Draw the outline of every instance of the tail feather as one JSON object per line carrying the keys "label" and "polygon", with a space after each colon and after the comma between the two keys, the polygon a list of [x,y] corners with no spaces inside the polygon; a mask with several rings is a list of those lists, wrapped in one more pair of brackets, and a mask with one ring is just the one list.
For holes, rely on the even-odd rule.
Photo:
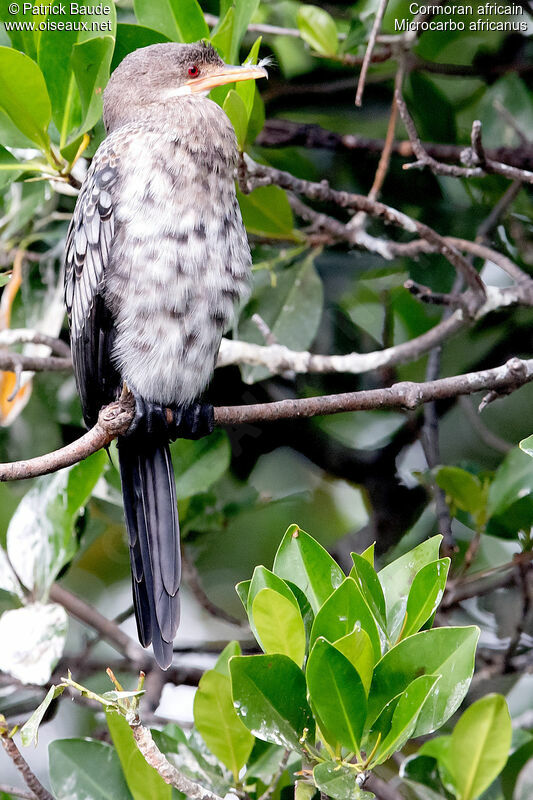
{"label": "tail feather", "polygon": [[139,639],[146,648],[151,642],[157,662],[164,670],[172,661],[172,644],[179,622],[179,589],[181,570],[179,527],[173,470],[168,443],[134,439],[120,439],[119,444],[119,456],[126,522],[129,537],[134,603]]}

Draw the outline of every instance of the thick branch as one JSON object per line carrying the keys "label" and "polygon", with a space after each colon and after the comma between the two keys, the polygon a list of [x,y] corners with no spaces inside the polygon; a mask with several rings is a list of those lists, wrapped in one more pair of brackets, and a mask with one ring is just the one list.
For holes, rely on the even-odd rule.
{"label": "thick branch", "polygon": [[137,746],[147,763],[156,770],[164,782],[172,786],[183,793],[190,800],[222,800],[221,797],[192,781],[172,765],[156,745],[149,729],[143,726],[138,716],[130,725]]}
{"label": "thick branch", "polygon": [[[349,411],[396,408],[412,410],[429,401],[446,399],[488,390],[494,393],[508,393],[533,380],[533,359],[527,360],[512,358],[505,364],[496,368],[441,379],[424,383],[402,382],[386,388],[317,397],[284,400],[276,402],[243,406],[218,407],[214,409],[215,425],[233,425],[326,415]],[[126,432],[133,417],[133,409],[122,401],[118,401],[102,409],[99,419],[106,418],[107,430],[103,429],[100,422],[76,442],[52,453],[29,460],[0,465],[0,481],[13,480],[35,477],[74,464],[109,443],[111,439]],[[85,446],[79,448],[79,442],[83,442]]]}

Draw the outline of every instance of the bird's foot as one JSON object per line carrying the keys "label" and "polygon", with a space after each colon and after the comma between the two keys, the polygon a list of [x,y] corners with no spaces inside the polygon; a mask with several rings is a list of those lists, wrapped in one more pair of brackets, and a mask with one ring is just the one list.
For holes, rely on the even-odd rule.
{"label": "bird's foot", "polygon": [[214,418],[213,405],[197,402],[187,406],[172,406],[168,407],[146,400],[133,392],[135,402],[135,416],[127,432],[126,436],[166,437],[172,441],[178,438],[198,439],[211,433],[214,428]]}
{"label": "bird's foot", "polygon": [[188,406],[174,406],[170,408],[173,418],[168,427],[169,436],[173,440],[177,438],[198,439],[208,435],[213,432],[214,426],[214,412],[212,404],[196,402]]}

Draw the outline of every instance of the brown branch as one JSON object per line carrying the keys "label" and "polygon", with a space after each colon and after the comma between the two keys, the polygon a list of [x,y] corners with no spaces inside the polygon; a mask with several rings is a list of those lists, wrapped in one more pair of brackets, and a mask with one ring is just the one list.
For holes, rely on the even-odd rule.
{"label": "brown branch", "polygon": [[[498,394],[508,393],[533,380],[533,359],[527,360],[513,358],[500,367],[421,383],[402,382],[386,388],[317,397],[284,400],[270,403],[214,408],[215,425],[236,425],[246,423],[270,422],[282,419],[305,418],[351,411],[391,408],[412,410],[425,403],[489,390]],[[75,442],[49,454],[25,461],[0,464],[0,481],[24,479],[55,471],[60,468],[74,464],[105,446],[114,438],[126,432],[134,415],[133,408],[124,406],[124,401],[117,401],[101,409],[99,419],[106,418],[107,431],[103,429],[100,422],[86,434]]]}
{"label": "brown branch", "polygon": [[54,800],[54,797],[48,792],[35,775],[26,761],[21,754],[13,739],[5,732],[0,731],[0,740],[7,754],[11,759],[16,768],[18,769],[28,788],[38,800]]}
{"label": "brown branch", "polygon": [[466,283],[473,291],[472,302],[472,314],[485,298],[485,288],[477,272],[458,250],[448,244],[445,239],[430,227],[389,206],[364,196],[332,189],[326,181],[318,183],[297,178],[289,173],[253,162],[251,159],[246,159],[248,179],[241,188],[249,193],[254,187],[274,184],[314,200],[333,203],[341,207],[364,211],[373,217],[380,218],[386,223],[396,226],[410,233],[417,233],[419,237],[427,240],[446,258],[463,277]]}
{"label": "brown branch", "polygon": [[140,667],[153,665],[153,660],[150,654],[139,646],[140,645],[122,631],[116,623],[106,618],[96,609],[86,603],[80,598],[56,583],[52,587],[50,591],[50,599],[62,606],[69,614],[99,633],[100,637],[108,642],[131,662]]}
{"label": "brown branch", "polygon": [[137,747],[148,764],[156,770],[164,782],[172,786],[183,793],[190,800],[222,800],[222,798],[207,789],[192,781],[169,762],[165,755],[160,751],[154,741],[150,730],[142,725],[138,715],[130,724]]}
{"label": "brown branch", "polygon": [[474,121],[472,128],[472,146],[461,153],[461,160],[470,166],[462,167],[457,165],[441,163],[427,153],[424,149],[406,105],[399,91],[395,90],[395,94],[400,115],[408,134],[417,161],[404,165],[404,169],[420,168],[429,167],[434,174],[468,178],[484,176],[488,174],[498,174],[510,180],[528,183],[533,183],[533,171],[518,168],[488,158],[483,148],[481,137],[481,124],[479,120]]}
{"label": "brown branch", "polygon": [[359,77],[355,101],[355,105],[360,107],[362,104],[362,100],[368,69],[372,60],[373,52],[387,6],[388,0],[380,0],[379,4],[370,33],[366,50],[364,56]]}
{"label": "brown branch", "polygon": [[4,784],[0,784],[0,793],[4,793],[8,795],[15,797],[23,798],[23,800],[36,800],[36,795],[32,792],[29,791],[22,788],[15,787]]}
{"label": "brown branch", "polygon": [[[339,151],[361,151],[379,156],[384,149],[384,140],[349,134],[344,135],[327,130],[316,124],[302,123],[277,118],[267,120],[263,129],[256,140],[257,144],[263,147],[279,147],[300,146],[308,148],[318,148]],[[485,151],[488,158],[495,161],[502,162],[520,169],[533,170],[533,143],[517,147],[490,148]],[[465,146],[423,142],[422,146],[425,152],[439,162],[459,162]],[[406,159],[415,156],[411,141],[402,141],[393,143],[392,153]]]}

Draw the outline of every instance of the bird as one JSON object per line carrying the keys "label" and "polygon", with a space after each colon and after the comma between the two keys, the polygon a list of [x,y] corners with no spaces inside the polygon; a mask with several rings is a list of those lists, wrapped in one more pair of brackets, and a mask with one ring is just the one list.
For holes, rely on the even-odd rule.
{"label": "bird", "polygon": [[112,73],[103,94],[103,120],[107,135],[96,151],[80,190],[66,238],[64,295],[68,315],[74,371],[85,424],[90,428],[96,423],[100,409],[128,390],[136,401],[133,422],[117,444],[131,565],[133,600],[139,640],[145,648],[152,644],[155,660],[162,669],[170,667],[180,614],[179,590],[181,571],[180,538],[175,485],[169,442],[178,437],[196,438],[213,431],[213,407],[203,399],[215,366],[222,335],[234,318],[236,305],[249,296],[251,258],[249,246],[236,195],[235,176],[238,154],[234,129],[222,108],[206,96],[216,86],[268,76],[263,65],[226,66],[210,42],[164,43],[141,48],[127,55]]}

